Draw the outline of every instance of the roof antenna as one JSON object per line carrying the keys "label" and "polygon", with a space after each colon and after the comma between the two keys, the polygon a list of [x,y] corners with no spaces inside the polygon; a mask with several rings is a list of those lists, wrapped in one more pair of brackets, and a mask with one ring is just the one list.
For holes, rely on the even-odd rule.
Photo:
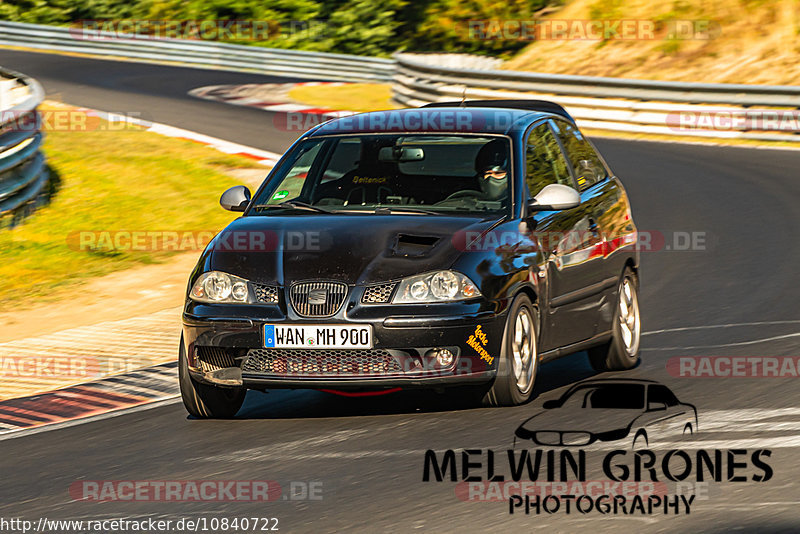
{"label": "roof antenna", "polygon": [[462,97],[460,104],[460,107],[464,108],[465,106],[466,108],[465,103],[467,86],[466,83],[463,88]]}

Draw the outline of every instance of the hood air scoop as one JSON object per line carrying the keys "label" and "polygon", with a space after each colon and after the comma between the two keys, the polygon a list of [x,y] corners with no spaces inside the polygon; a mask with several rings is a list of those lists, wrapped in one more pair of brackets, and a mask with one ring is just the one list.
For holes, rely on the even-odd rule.
{"label": "hood air scoop", "polygon": [[439,236],[431,236],[407,234],[398,234],[395,238],[392,247],[392,254],[396,256],[409,257],[421,257],[427,255],[441,239]]}

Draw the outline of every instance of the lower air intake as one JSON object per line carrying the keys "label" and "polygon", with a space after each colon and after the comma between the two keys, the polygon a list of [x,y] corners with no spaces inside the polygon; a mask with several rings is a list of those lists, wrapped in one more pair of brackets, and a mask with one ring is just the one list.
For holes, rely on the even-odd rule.
{"label": "lower air intake", "polygon": [[399,361],[387,351],[382,349],[344,350],[301,349],[250,349],[242,369],[243,372],[284,376],[315,376],[319,377],[342,376],[377,376],[402,373],[402,367]]}
{"label": "lower air intake", "polygon": [[236,367],[237,365],[233,357],[228,350],[222,348],[212,347],[206,347],[198,346],[196,349],[196,355],[204,372],[213,372],[223,368]]}

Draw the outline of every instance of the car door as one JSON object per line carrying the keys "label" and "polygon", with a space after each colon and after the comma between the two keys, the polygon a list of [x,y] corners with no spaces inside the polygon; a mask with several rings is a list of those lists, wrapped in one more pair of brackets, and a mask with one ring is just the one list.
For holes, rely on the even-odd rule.
{"label": "car door", "polygon": [[576,126],[564,120],[556,119],[551,122],[561,143],[581,195],[582,219],[585,233],[583,237],[584,271],[586,278],[583,285],[587,288],[584,301],[585,305],[601,311],[595,334],[610,330],[613,311],[612,296],[616,289],[626,258],[624,254],[613,254],[622,247],[633,247],[635,240],[635,232],[628,208],[627,197],[591,144],[585,138]]}
{"label": "car door", "polygon": [[[543,352],[565,346],[590,338],[595,329],[596,312],[583,309],[580,296],[594,280],[587,272],[587,267],[582,259],[586,254],[586,247],[592,244],[584,241],[589,222],[584,213],[584,206],[580,206],[566,210],[533,213],[533,224],[544,262],[540,275],[544,274],[548,305],[543,312],[542,320],[547,322],[541,341]],[[576,187],[568,162],[564,155],[560,144],[548,120],[531,126],[526,138],[526,161],[525,178],[529,196],[533,197],[547,185],[558,184]]]}

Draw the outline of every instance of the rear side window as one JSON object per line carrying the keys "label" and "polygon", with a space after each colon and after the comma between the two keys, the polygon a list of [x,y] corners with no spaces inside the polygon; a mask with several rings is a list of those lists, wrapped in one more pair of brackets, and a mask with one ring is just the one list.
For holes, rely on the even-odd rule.
{"label": "rear side window", "polygon": [[593,148],[576,127],[564,121],[556,120],[553,123],[572,165],[578,186],[580,191],[587,189],[596,183],[606,178],[607,174],[604,165]]}
{"label": "rear side window", "polygon": [[560,184],[572,187],[573,183],[570,176],[567,163],[555,137],[547,124],[544,123],[533,128],[527,140],[526,157],[526,181],[531,196],[538,194],[546,185],[555,184]]}
{"label": "rear side window", "polygon": [[651,385],[649,387],[648,402],[663,403],[669,406],[674,406],[679,404],[678,400],[675,396],[666,386],[660,385]]}

